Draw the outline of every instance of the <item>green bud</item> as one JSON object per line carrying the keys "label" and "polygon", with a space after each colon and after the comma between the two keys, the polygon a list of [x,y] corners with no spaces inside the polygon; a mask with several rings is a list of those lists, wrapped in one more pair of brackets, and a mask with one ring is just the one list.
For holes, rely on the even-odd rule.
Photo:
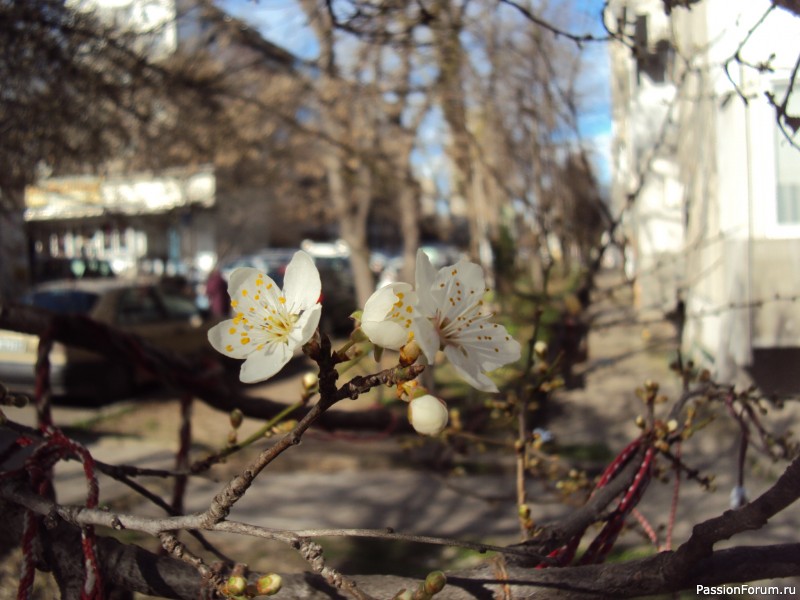
{"label": "green bud", "polygon": [[413,600],[413,593],[406,589],[401,589],[391,600]]}
{"label": "green bud", "polygon": [[242,425],[244,415],[240,409],[237,408],[230,412],[230,423],[234,429],[238,429]]}
{"label": "green bud", "polygon": [[244,593],[247,586],[247,582],[245,578],[237,575],[232,575],[226,582],[223,592],[229,596],[238,596]]}
{"label": "green bud", "polygon": [[441,571],[434,571],[427,575],[424,585],[425,592],[432,595],[441,591],[445,586],[447,580],[445,574]]}
{"label": "green bud", "polygon": [[256,581],[256,588],[259,595],[270,596],[275,594],[282,588],[282,578],[277,574],[272,573],[263,576]]}

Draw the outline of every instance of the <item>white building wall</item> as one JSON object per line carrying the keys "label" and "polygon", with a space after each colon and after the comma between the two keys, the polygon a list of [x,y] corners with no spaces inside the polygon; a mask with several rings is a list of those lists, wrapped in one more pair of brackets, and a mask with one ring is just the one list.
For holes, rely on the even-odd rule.
{"label": "white building wall", "polygon": [[177,27],[177,12],[175,0],[67,0],[67,5],[85,12],[92,12],[105,23],[141,36],[141,42],[138,49],[144,52],[153,60],[159,60],[168,57],[176,51],[178,42]]}
{"label": "white building wall", "polygon": [[[742,47],[748,33],[770,6],[769,0],[704,0],[687,9],[674,9],[669,30],[678,53],[673,78],[677,99],[672,111],[674,138],[668,138],[663,153],[653,164],[651,179],[642,188],[631,217],[639,257],[636,266],[638,278],[664,252],[671,252],[686,261],[675,288],[688,305],[683,350],[714,365],[719,380],[732,380],[751,362],[753,348],[800,346],[800,302],[774,301],[775,293],[785,298],[800,294],[800,225],[780,225],[777,221],[776,184],[776,115],[765,96],[777,82],[786,81],[800,51],[800,21],[783,11],[773,10]],[[656,121],[652,116],[663,110],[663,98],[648,96],[646,86],[638,85],[625,99],[620,92],[614,97],[615,141],[615,167],[626,166],[622,159],[632,151],[640,158],[652,138],[637,132],[637,124]],[[636,63],[618,51],[612,52],[612,66],[617,90],[625,90],[622,67],[635,74]],[[629,21],[642,9],[664,14],[660,3],[619,0],[610,4],[616,10],[627,4]],[[636,180],[632,170],[620,170],[615,177],[617,193]],[[768,61],[774,72],[758,72],[731,59],[738,52],[749,65]],[[675,274],[664,269],[648,287],[668,287]],[[679,198],[680,211],[674,210],[674,198]],[[671,162],[673,168],[658,168]],[[673,228],[684,229],[679,236]]]}

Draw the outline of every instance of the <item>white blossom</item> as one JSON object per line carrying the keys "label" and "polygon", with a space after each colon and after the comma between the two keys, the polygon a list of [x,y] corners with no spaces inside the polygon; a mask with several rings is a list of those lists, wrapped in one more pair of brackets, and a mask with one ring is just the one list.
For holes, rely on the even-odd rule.
{"label": "white blossom", "polygon": [[215,325],[208,333],[209,342],[218,351],[227,356],[238,359],[246,359],[241,368],[240,380],[248,384],[268,379],[280,371],[291,358],[296,348],[304,344],[312,337],[319,323],[321,307],[318,303],[321,290],[319,273],[310,256],[303,251],[298,251],[286,268],[283,290],[268,276],[254,268],[238,268],[230,275],[228,288],[235,317]]}
{"label": "white blossom", "polygon": [[464,260],[436,271],[422,250],[417,252],[416,273],[416,288],[420,318],[415,319],[412,328],[417,342],[431,364],[438,350],[442,349],[459,374],[472,386],[482,391],[497,392],[497,387],[484,373],[518,360],[521,352],[520,344],[510,336],[503,325],[491,322],[492,314],[485,311],[483,297],[486,291],[483,273],[479,265]]}
{"label": "white blossom", "polygon": [[411,338],[413,320],[418,316],[415,308],[417,296],[409,283],[391,283],[373,293],[365,304],[361,319],[361,328],[374,345],[399,351]]}
{"label": "white blossom", "polygon": [[442,432],[448,423],[448,411],[444,402],[434,396],[428,394],[415,398],[409,403],[408,414],[409,421],[414,429],[420,434],[433,436]]}

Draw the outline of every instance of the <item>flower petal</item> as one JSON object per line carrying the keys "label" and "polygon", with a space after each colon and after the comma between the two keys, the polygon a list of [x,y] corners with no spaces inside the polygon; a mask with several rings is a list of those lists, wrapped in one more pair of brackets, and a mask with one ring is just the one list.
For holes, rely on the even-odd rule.
{"label": "flower petal", "polygon": [[436,303],[431,293],[436,275],[436,271],[427,255],[420,248],[417,253],[415,272],[415,288],[418,295],[418,308],[423,315],[429,317],[433,317],[436,311]]}
{"label": "flower petal", "polygon": [[235,324],[233,320],[225,320],[212,327],[208,332],[208,340],[212,347],[219,352],[227,356],[238,359],[246,358],[255,348],[250,344],[242,344],[242,330],[241,325]]}
{"label": "flower petal", "polygon": [[504,365],[518,361],[521,355],[521,348],[519,343],[509,335],[504,326],[494,323],[486,323],[464,329],[459,338],[459,343],[467,352],[470,359],[478,363],[483,371],[490,371]]}
{"label": "flower petal", "polygon": [[460,316],[470,313],[478,306],[482,304],[481,300],[486,292],[485,281],[482,268],[478,265],[465,260],[461,260],[454,265],[444,267],[438,272],[434,282],[432,294],[440,309],[443,318],[453,322]]}
{"label": "flower petal", "polygon": [[263,310],[263,306],[268,305],[275,306],[278,302],[279,288],[272,279],[257,269],[249,267],[242,267],[234,270],[229,279],[228,291],[231,298],[231,305],[234,309],[235,314],[241,314],[244,318],[249,318]]}
{"label": "flower petal", "polygon": [[283,343],[267,344],[262,350],[253,352],[242,365],[240,372],[240,380],[245,383],[254,383],[266,380],[277,373],[288,363],[292,356],[293,351],[290,347],[290,344]]}
{"label": "flower petal", "polygon": [[496,384],[483,373],[481,371],[480,366],[477,361],[471,360],[466,351],[463,347],[451,346],[446,346],[444,352],[456,370],[467,383],[479,390],[489,392],[499,392]]}
{"label": "flower petal", "polygon": [[393,309],[398,299],[398,293],[403,294],[403,297],[411,291],[411,284],[402,283],[391,283],[381,288],[373,293],[364,305],[364,309],[362,315],[362,321],[379,321],[385,319]]}
{"label": "flower petal", "polygon": [[321,292],[321,285],[319,273],[310,255],[301,250],[296,252],[286,269],[284,280],[283,294],[286,300],[286,307],[289,312],[296,314],[302,310],[309,309],[318,302]]}
{"label": "flower petal", "polygon": [[322,308],[321,304],[316,304],[310,308],[304,310],[295,323],[294,328],[290,334],[290,343],[293,345],[292,352],[294,347],[301,346],[308,342],[314,334],[319,324]]}
{"label": "flower petal", "polygon": [[441,344],[441,341],[435,328],[429,319],[425,318],[418,318],[413,321],[412,330],[414,334],[414,338],[420,347],[427,359],[429,364],[434,364],[434,360]]}
{"label": "flower petal", "polygon": [[387,320],[381,320],[379,321],[362,321],[361,327],[364,332],[372,343],[380,347],[398,350],[407,343],[410,331],[395,321]]}
{"label": "flower petal", "polygon": [[234,270],[229,277],[228,284],[228,291],[230,295],[237,295],[243,286],[254,286],[259,273],[258,269],[250,267],[239,267]]}

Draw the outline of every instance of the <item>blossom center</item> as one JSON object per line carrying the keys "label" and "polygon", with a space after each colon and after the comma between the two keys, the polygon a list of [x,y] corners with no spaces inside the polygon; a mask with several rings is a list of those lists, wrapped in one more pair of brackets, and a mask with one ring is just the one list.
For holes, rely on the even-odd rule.
{"label": "blossom center", "polygon": [[233,325],[241,325],[240,336],[240,341],[243,346],[253,341],[260,344],[259,348],[263,347],[263,343],[273,344],[278,343],[288,344],[290,335],[301,314],[288,313],[284,307],[285,301],[282,295],[279,299],[281,303],[273,306],[260,299],[256,308],[251,308],[249,316],[242,312],[237,312],[233,320]]}

